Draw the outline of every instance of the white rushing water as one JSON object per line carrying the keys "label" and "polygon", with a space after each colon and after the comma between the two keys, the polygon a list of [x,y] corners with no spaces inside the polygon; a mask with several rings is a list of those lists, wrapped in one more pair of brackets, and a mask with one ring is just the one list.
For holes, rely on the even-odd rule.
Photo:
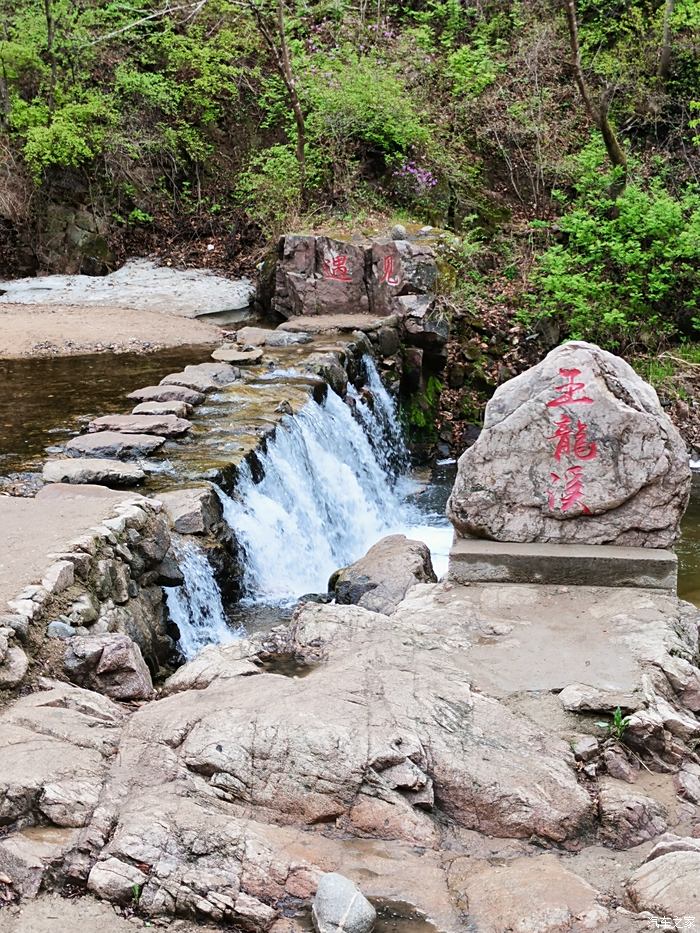
{"label": "white rushing water", "polygon": [[245,554],[244,588],[251,602],[284,603],[310,592],[324,592],[331,573],[359,558],[373,544],[389,533],[401,532],[426,541],[433,549],[437,575],[441,575],[449,547],[450,533],[442,516],[422,516],[416,507],[406,503],[411,484],[403,476],[408,458],[393,401],[381,382],[372,360],[366,357],[367,382],[372,394],[373,406],[363,400],[354,389],[349,390],[361,423],[357,422],[348,405],[330,390],[322,405],[311,400],[297,416],[284,418],[266,452],[259,455],[263,477],[257,484],[249,467],[242,467],[234,498],[219,490],[225,516]]}
{"label": "white rushing water", "polygon": [[190,539],[173,540],[173,548],[185,583],[178,587],[169,587],[165,589],[167,605],[170,616],[180,631],[179,647],[186,660],[194,658],[202,648],[209,644],[223,644],[238,636],[227,623],[219,589],[210,564],[203,549]]}

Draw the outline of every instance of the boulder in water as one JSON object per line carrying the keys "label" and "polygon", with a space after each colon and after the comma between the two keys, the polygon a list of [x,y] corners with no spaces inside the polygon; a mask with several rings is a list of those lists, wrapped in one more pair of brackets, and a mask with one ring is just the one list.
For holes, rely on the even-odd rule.
{"label": "boulder in water", "polygon": [[216,363],[212,362],[186,366],[184,371],[167,375],[161,381],[161,386],[173,385],[182,386],[206,394],[214,392],[225,386],[234,383],[241,373],[228,363],[222,362]]}
{"label": "boulder in water", "polygon": [[178,401],[194,406],[201,404],[206,399],[204,394],[188,387],[174,384],[162,384],[157,386],[147,386],[129,393],[127,398],[148,402],[165,402]]}
{"label": "boulder in water", "polygon": [[574,341],[556,348],[538,365],[499,387],[487,406],[483,430],[475,444],[460,457],[457,479],[448,503],[448,515],[460,536],[484,538],[505,542],[545,542],[624,545],[635,547],[666,548],[676,541],[689,494],[691,478],[685,443],[659,404],[656,392],[624,361],[592,344]]}
{"label": "boulder in water", "polygon": [[262,359],[263,353],[260,348],[254,348],[247,350],[235,346],[225,345],[212,352],[212,359],[237,365],[251,365],[257,363]]}
{"label": "boulder in water", "polygon": [[105,431],[113,431],[130,434],[153,434],[165,437],[182,435],[191,429],[191,422],[170,414],[149,415],[141,414],[131,415],[110,415],[97,418],[91,421],[88,426],[89,432],[94,433]]}
{"label": "boulder in water", "polygon": [[134,407],[131,414],[138,415],[160,415],[171,414],[181,418],[187,418],[190,414],[193,406],[183,401],[171,400],[173,401],[149,401],[140,403]]}
{"label": "boulder in water", "polygon": [[161,436],[142,434],[128,434],[110,431],[102,431],[95,433],[84,435],[74,438],[65,445],[65,451],[70,457],[127,458],[149,455],[154,452],[165,443],[165,438]]}
{"label": "boulder in water", "polygon": [[376,923],[376,911],[354,883],[343,875],[333,872],[322,875],[318,885],[312,908],[312,919],[316,933],[370,933]]}
{"label": "boulder in water", "polygon": [[401,534],[386,536],[376,544],[361,558],[351,565],[336,572],[329,582],[329,587],[339,604],[355,604],[367,609],[388,614],[401,602],[410,588],[418,583],[437,582],[432,565],[429,547],[422,542],[409,539]]}
{"label": "boulder in water", "polygon": [[71,459],[50,460],[43,466],[43,479],[47,483],[94,484],[112,487],[127,487],[139,484],[145,479],[145,473],[139,466],[110,459],[94,458]]}
{"label": "boulder in water", "polygon": [[173,530],[181,534],[207,534],[215,523],[221,520],[221,508],[218,498],[210,487],[199,487],[197,488],[183,488],[162,493],[158,496],[171,520]]}

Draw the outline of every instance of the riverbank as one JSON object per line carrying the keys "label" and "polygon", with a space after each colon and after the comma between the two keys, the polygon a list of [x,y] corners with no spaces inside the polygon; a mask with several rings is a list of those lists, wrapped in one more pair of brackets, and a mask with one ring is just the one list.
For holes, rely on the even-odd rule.
{"label": "riverbank", "polygon": [[0,303],[0,359],[14,359],[92,354],[97,352],[112,353],[140,352],[151,353],[162,349],[189,346],[214,347],[220,341],[221,331],[214,323],[158,312],[113,306],[34,304],[18,304]]}

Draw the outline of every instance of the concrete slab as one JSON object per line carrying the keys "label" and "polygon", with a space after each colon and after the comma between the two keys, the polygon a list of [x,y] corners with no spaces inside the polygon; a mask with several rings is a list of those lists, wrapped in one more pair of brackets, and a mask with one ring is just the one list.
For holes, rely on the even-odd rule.
{"label": "concrete slab", "polygon": [[545,543],[515,544],[476,539],[455,538],[449,560],[448,579],[458,583],[529,583],[589,586],[651,588],[675,592],[677,583],[677,556],[668,550],[595,545],[564,545]]}
{"label": "concrete slab", "polygon": [[26,585],[40,583],[45,570],[52,562],[50,554],[65,550],[67,545],[113,514],[116,503],[133,497],[133,493],[118,492],[99,486],[79,486],[53,484],[42,489],[35,499],[0,496],[0,612],[5,611],[5,603],[16,596]]}

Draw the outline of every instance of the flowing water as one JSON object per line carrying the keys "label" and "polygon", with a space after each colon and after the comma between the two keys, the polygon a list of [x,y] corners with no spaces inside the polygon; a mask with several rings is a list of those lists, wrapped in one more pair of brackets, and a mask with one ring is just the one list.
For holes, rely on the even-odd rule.
{"label": "flowing water", "polygon": [[420,486],[404,472],[408,456],[392,399],[385,390],[370,359],[365,363],[373,404],[364,400],[352,389],[350,393],[357,415],[332,391],[321,405],[311,400],[296,417],[285,418],[266,450],[258,456],[262,477],[244,464],[233,497],[219,490],[225,517],[245,555],[244,588],[248,604],[289,604],[305,594],[325,592],[331,573],[361,557],[370,546],[389,533],[404,533],[433,545],[437,573],[443,573],[451,533],[444,515],[418,505]]}
{"label": "flowing water", "polygon": [[62,443],[81,431],[87,422],[95,416],[125,411],[125,394],[148,384],[156,383],[164,376],[187,365],[208,359],[210,350],[200,347],[186,346],[152,353],[94,354],[49,358],[37,358],[0,361],[0,475],[18,471],[40,470],[46,458],[45,448]]}
{"label": "flowing water", "polygon": [[169,587],[165,589],[168,611],[171,619],[176,625],[180,634],[178,645],[185,660],[192,660],[204,646],[211,644],[224,644],[232,640],[239,634],[229,624],[211,565],[202,547],[193,540],[173,536],[172,546],[185,583],[178,587]]}

